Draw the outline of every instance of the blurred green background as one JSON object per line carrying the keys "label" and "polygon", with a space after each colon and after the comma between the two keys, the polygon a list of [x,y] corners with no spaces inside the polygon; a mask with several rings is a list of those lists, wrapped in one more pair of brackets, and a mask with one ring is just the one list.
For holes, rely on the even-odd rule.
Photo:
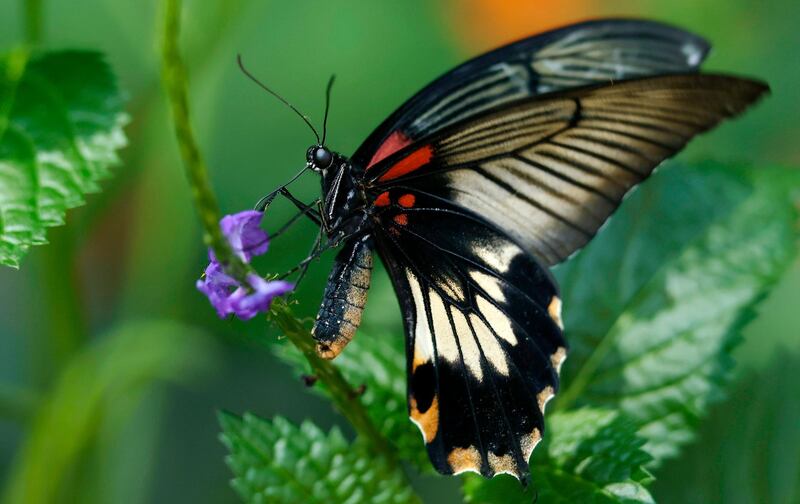
{"label": "blurred green background", "polygon": [[[63,502],[235,502],[214,412],[220,409],[270,416],[279,413],[295,421],[310,417],[323,427],[344,423],[321,398],[308,394],[266,347],[279,335],[262,321],[219,320],[193,284],[207,262],[160,87],[156,39],[159,4],[155,1],[84,0],[44,1],[44,48],[96,48],[107,55],[129,97],[129,145],[102,193],[90,195],[86,206],[68,213],[66,227],[49,230],[50,245],[34,248],[18,270],[0,268],[0,476],[5,481],[22,478],[56,489]],[[690,0],[402,1],[350,0],[254,1],[196,0],[186,2],[184,48],[190,69],[194,121],[224,213],[245,209],[302,167],[312,135],[294,115],[243,77],[234,60],[239,52],[254,72],[320,123],[327,76],[336,72],[328,142],[333,149],[349,154],[386,115],[428,81],[468,57],[510,40],[565,23],[605,15],[641,16],[670,22],[707,36],[716,46],[705,68],[759,77],[769,82],[774,95],[741,119],[697,140],[680,158],[733,160],[800,166],[800,62],[797,0]],[[662,467],[652,493],[661,502],[736,502],[743,495],[785,495],[790,503],[800,500],[800,462],[797,449],[800,439],[800,267],[796,265],[763,305],[736,353],[738,364],[730,399],[717,405],[684,456]],[[386,275],[376,273],[364,324],[373,333],[402,338],[400,314]],[[291,234],[274,241],[270,252],[255,265],[262,271],[284,271],[306,256],[314,230],[302,224]],[[331,259],[314,264],[299,294],[298,314],[314,316]],[[0,6],[0,49],[9,49],[23,40],[21,3],[4,0]],[[425,501],[460,502],[457,480],[430,476],[416,481]],[[306,176],[295,185],[297,195],[309,201],[318,195],[318,180]],[[273,230],[293,212],[290,207],[276,203],[266,220]],[[34,460],[32,473],[20,474],[21,460]],[[771,468],[769,479],[752,475],[765,467]]]}

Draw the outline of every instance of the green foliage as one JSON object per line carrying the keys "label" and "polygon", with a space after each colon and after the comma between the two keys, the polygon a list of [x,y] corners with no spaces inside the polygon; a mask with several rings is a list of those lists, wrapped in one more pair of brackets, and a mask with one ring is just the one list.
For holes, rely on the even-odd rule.
{"label": "green foliage", "polygon": [[765,503],[800,503],[800,428],[800,352],[781,349],[770,361],[761,374],[747,373],[739,378],[727,402],[715,406],[698,431],[698,443],[688,446],[681,459],[664,463],[652,493],[664,502],[682,502],[688,504],[719,502],[734,504]]}
{"label": "green foliage", "polygon": [[641,447],[646,442],[636,435],[637,425],[612,410],[585,409],[549,415],[545,444],[535,451],[531,462],[532,484],[523,489],[513,477],[502,476],[489,480],[473,475],[465,477],[464,492],[467,502],[482,504],[496,502],[529,504],[537,493],[542,502],[553,503],[591,502],[602,503],[624,502],[631,503],[650,503],[652,498],[644,486],[653,479],[643,466],[652,459]]}
{"label": "green foliage", "polygon": [[15,462],[3,502],[38,504],[69,501],[69,490],[65,480],[75,469],[76,463],[91,442],[109,410],[115,405],[136,398],[145,387],[156,381],[181,381],[210,363],[208,343],[203,334],[196,330],[174,322],[137,322],[124,324],[93,346],[76,355],[60,375],[52,391],[43,400],[31,425],[31,431]]}
{"label": "green foliage", "polygon": [[800,186],[800,172],[778,168],[756,169],[707,163],[696,167],[680,166],[662,170],[622,205],[622,209],[589,246],[557,271],[564,294],[565,325],[572,350],[566,365],[565,387],[556,403],[559,409],[579,404],[620,409],[640,424],[640,432],[648,441],[647,449],[657,460],[676,455],[681,445],[688,441],[710,402],[721,396],[721,387],[731,366],[730,349],[739,341],[741,328],[753,317],[754,308],[796,257],[798,212],[790,192]]}
{"label": "green foliage", "polygon": [[46,243],[45,228],[64,224],[66,210],[84,204],[83,195],[99,190],[98,182],[110,175],[109,167],[118,162],[116,151],[126,144],[122,128],[127,119],[122,110],[122,98],[110,69],[99,53],[78,51],[53,52],[30,57],[23,50],[0,58],[0,264],[16,267],[30,246]]}
{"label": "green foliage", "polygon": [[[357,387],[364,385],[364,392],[359,399],[365,406],[370,417],[380,431],[389,441],[402,459],[413,462],[418,469],[432,471],[419,430],[409,421],[406,401],[405,356],[402,348],[403,342],[401,335],[384,335],[376,336],[362,330],[340,355],[334,361],[349,383]],[[297,349],[289,345],[275,346],[276,354],[294,367],[298,375],[310,373],[310,369],[302,355]],[[323,382],[314,386],[313,390],[328,396],[329,391]]]}
{"label": "green foliage", "polygon": [[221,439],[231,452],[226,460],[236,476],[232,484],[244,501],[251,503],[323,503],[328,504],[365,502],[382,503],[412,503],[417,501],[399,469],[390,467],[383,458],[372,458],[366,446],[359,442],[349,443],[336,428],[326,434],[308,420],[298,428],[285,419],[277,417],[269,421],[247,414],[242,418],[229,414],[221,414],[220,419],[224,432]]}

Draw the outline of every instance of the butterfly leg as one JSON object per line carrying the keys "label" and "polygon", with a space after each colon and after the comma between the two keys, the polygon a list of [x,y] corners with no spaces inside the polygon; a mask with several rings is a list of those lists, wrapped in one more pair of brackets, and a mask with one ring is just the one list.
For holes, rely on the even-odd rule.
{"label": "butterfly leg", "polygon": [[254,209],[261,212],[265,212],[269,206],[275,199],[279,195],[283,196],[295,205],[301,211],[301,215],[305,215],[314,222],[317,226],[321,226],[321,218],[318,209],[318,200],[311,205],[307,205],[295,197],[285,187],[281,187],[259,200]]}
{"label": "butterfly leg", "polygon": [[318,215],[316,208],[321,201],[318,199],[303,208],[288,221],[276,231],[268,234],[273,239],[287,231],[291,226],[304,216],[309,216],[309,214]]}
{"label": "butterfly leg", "polygon": [[[322,235],[322,229],[318,233],[311,251],[308,257],[319,257],[320,251],[322,247],[321,241]],[[300,273],[297,279],[294,283],[295,285],[295,289],[297,288],[303,279],[310,265],[311,261],[306,261],[299,269]]]}

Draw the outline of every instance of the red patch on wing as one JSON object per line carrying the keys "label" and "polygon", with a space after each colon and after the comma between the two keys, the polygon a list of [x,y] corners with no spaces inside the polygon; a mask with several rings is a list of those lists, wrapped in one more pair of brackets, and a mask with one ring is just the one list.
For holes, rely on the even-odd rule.
{"label": "red patch on wing", "polygon": [[397,214],[399,215],[395,215],[393,219],[395,223],[399,225],[404,226],[408,224],[408,218],[407,214]]}
{"label": "red patch on wing", "polygon": [[369,170],[372,166],[408,145],[412,143],[412,140],[406,136],[403,132],[398,130],[391,133],[378,148],[372,157],[366,169]]}
{"label": "red patch on wing", "polygon": [[382,182],[400,177],[412,172],[425,165],[433,158],[433,149],[431,145],[426,145],[412,152],[396,163],[378,179]]}
{"label": "red patch on wing", "polygon": [[388,191],[386,191],[382,193],[374,200],[374,205],[380,207],[384,207],[390,205],[390,199]]}
{"label": "red patch on wing", "polygon": [[415,194],[403,194],[398,200],[399,205],[406,208],[412,208],[415,203]]}

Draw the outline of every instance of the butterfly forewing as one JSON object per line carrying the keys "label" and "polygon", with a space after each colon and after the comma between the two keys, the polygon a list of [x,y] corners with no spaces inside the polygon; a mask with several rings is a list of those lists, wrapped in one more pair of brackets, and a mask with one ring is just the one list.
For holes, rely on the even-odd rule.
{"label": "butterfly forewing", "polygon": [[437,132],[448,126],[467,120],[479,114],[518,100],[545,93],[599,83],[613,82],[636,77],[669,73],[684,73],[696,70],[704,59],[709,49],[708,43],[696,35],[659,23],[640,20],[615,20],[611,19],[582,23],[555,30],[508,45],[468,61],[431,83],[404,104],[373,132],[353,156],[354,161],[364,167],[372,165],[408,144]]}
{"label": "butterfly forewing", "polygon": [[694,136],[739,113],[766,91],[762,83],[725,76],[691,74],[637,79],[606,86],[584,88],[521,101],[463,123],[404,148],[366,172],[376,192],[394,185],[408,185],[424,189],[469,209],[488,219],[547,265],[558,263],[587,243],[616,208],[629,190],[648,176],[660,162],[676,153]]}

